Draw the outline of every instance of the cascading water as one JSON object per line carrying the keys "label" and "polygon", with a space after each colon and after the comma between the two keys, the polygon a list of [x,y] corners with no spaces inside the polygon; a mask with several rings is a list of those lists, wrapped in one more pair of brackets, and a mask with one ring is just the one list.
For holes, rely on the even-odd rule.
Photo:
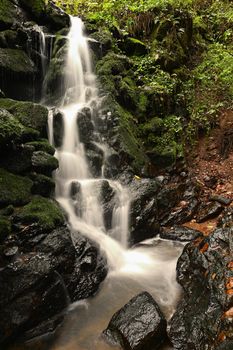
{"label": "cascading water", "polygon": [[[138,292],[146,290],[153,295],[165,313],[169,317],[174,310],[179,293],[179,288],[175,279],[175,270],[177,259],[182,250],[182,246],[156,239],[150,244],[145,243],[137,248],[127,250],[129,223],[130,198],[128,189],[122,186],[119,182],[102,178],[94,178],[88,164],[84,146],[80,139],[78,127],[78,119],[84,108],[89,110],[94,126],[95,122],[94,114],[100,104],[95,82],[96,78],[92,71],[87,39],[83,34],[83,22],[78,18],[71,18],[72,25],[68,37],[68,51],[65,69],[65,88],[66,92],[60,107],[64,122],[64,134],[62,146],[56,149],[56,155],[59,161],[59,168],[55,175],[56,181],[56,199],[68,214],[74,242],[76,230],[99,244],[101,250],[105,252],[110,268],[109,274],[97,296],[86,303],[77,303],[75,310],[79,312],[69,320],[60,335],[60,340],[52,349],[73,349],[69,344],[74,338],[79,344],[78,349],[108,349],[108,347],[97,340],[98,336],[108,323],[113,313]],[[112,211],[111,227],[106,228],[100,197],[101,185],[106,180],[114,193],[114,207]],[[97,134],[97,139],[92,141],[108,156],[107,146],[101,142],[101,136]],[[49,117],[49,139],[53,144],[52,113]],[[72,196],[72,188],[75,184],[77,190],[76,194]],[[61,340],[63,345],[58,347]],[[67,346],[64,346],[64,338]]]}

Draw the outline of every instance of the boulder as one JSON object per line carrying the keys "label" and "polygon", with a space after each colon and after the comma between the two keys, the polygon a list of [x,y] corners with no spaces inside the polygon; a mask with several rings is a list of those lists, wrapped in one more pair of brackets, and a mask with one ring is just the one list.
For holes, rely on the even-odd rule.
{"label": "boulder", "polygon": [[149,238],[153,237],[159,233],[158,217],[157,200],[157,195],[160,188],[160,185],[158,181],[149,179],[135,179],[130,186],[130,191],[132,198],[131,202],[130,215],[131,220],[130,237],[130,241],[131,245],[135,244]]}
{"label": "boulder", "polygon": [[182,285],[184,293],[176,311],[171,320],[169,336],[175,349],[185,350],[194,349],[228,349],[227,344],[232,344],[232,298],[233,294],[232,281],[232,270],[233,242],[232,225],[229,220],[229,226],[220,225],[210,236],[204,238],[200,237],[187,245],[178,261],[177,270],[177,280]]}
{"label": "boulder", "polygon": [[46,197],[52,197],[50,196],[54,193],[55,187],[55,183],[53,179],[44,175],[40,174],[32,174],[31,178],[33,181],[33,185],[31,191],[34,195],[35,194]]}
{"label": "boulder", "polygon": [[29,178],[15,175],[12,174],[3,169],[0,169],[0,207],[4,207],[9,205],[12,204],[17,206],[18,205],[23,205],[29,202],[31,198],[31,189],[33,184],[31,180]]}
{"label": "boulder", "polygon": [[191,241],[200,237],[203,235],[202,232],[199,231],[194,229],[183,226],[176,226],[169,228],[164,227],[160,229],[160,237],[163,239],[173,240],[182,242],[186,242]]}
{"label": "boulder", "polygon": [[18,119],[21,124],[27,127],[35,129],[40,132],[41,136],[47,137],[47,127],[48,109],[42,105],[30,102],[17,101],[11,99],[5,98],[0,100],[0,107],[6,110],[11,113],[14,117]]}
{"label": "boulder", "polygon": [[12,98],[22,100],[29,99],[27,100],[33,99],[33,91],[34,93],[33,81],[37,73],[36,67],[33,61],[28,56],[24,50],[18,49],[0,48],[0,72],[1,83],[0,88],[4,91],[6,95]]}
{"label": "boulder", "polygon": [[166,321],[157,304],[150,294],[146,292],[143,292],[133,298],[121,309],[114,314],[107,328],[103,333],[106,340],[112,344],[117,345],[126,350],[138,350],[159,349],[166,338]]}
{"label": "boulder", "polygon": [[91,119],[91,115],[89,110],[87,109],[80,112],[78,113],[77,118],[77,122],[79,133],[80,142],[85,143],[83,144],[88,144],[93,141],[94,141],[94,134],[93,136],[94,130],[94,125]]}
{"label": "boulder", "polygon": [[203,205],[199,208],[196,221],[199,223],[201,223],[213,218],[217,217],[223,210],[224,209],[222,205],[220,203],[216,202],[212,202]]}
{"label": "boulder", "polygon": [[45,175],[51,175],[52,171],[58,168],[58,160],[54,157],[42,151],[34,151],[32,157],[32,166],[34,170]]}
{"label": "boulder", "polygon": [[64,224],[64,220],[65,221],[63,212],[55,201],[51,199],[44,198],[40,196],[34,196],[30,202],[18,211],[14,218],[14,222],[16,222],[25,225],[36,223],[38,224],[41,230],[45,231],[50,231]]}

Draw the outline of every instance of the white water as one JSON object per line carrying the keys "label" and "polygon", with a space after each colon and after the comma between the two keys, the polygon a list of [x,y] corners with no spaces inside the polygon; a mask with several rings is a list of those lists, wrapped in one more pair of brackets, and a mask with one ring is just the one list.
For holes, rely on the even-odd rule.
{"label": "white water", "polygon": [[[99,344],[97,340],[98,336],[107,325],[113,313],[137,293],[143,290],[149,291],[157,301],[168,318],[174,311],[179,293],[179,288],[175,279],[175,271],[177,259],[182,250],[182,246],[156,239],[149,244],[145,244],[133,249],[127,249],[129,226],[130,195],[128,189],[124,187],[117,181],[107,180],[115,194],[115,206],[112,213],[111,228],[106,231],[103,215],[103,209],[100,202],[101,181],[104,181],[103,177],[94,180],[86,158],[84,145],[80,141],[80,137],[77,122],[78,114],[84,107],[88,107],[91,111],[99,106],[100,102],[95,82],[96,78],[92,71],[90,56],[88,46],[88,40],[83,33],[83,24],[79,18],[71,18],[72,24],[68,38],[69,46],[65,71],[66,77],[65,81],[66,91],[60,109],[64,117],[64,136],[62,146],[56,150],[56,155],[59,160],[59,168],[55,175],[56,181],[56,198],[67,213],[72,231],[72,237],[75,242],[75,231],[84,234],[97,243],[106,255],[110,269],[109,275],[103,285],[102,291],[93,299],[84,304],[88,307],[83,308],[83,304],[77,303],[75,321],[69,321],[60,335],[60,339],[53,349],[59,349],[63,338],[66,339],[66,346],[62,345],[61,349],[73,349],[68,344],[77,338],[79,345],[83,340],[83,345],[74,349],[105,349],[107,345]],[[71,187],[73,183],[79,184],[78,198],[71,197]],[[53,143],[53,127],[52,113],[49,117],[49,140]],[[108,147],[104,144],[98,143],[98,147],[104,150],[106,157]],[[91,339],[87,340],[90,336],[87,329],[92,330]]]}

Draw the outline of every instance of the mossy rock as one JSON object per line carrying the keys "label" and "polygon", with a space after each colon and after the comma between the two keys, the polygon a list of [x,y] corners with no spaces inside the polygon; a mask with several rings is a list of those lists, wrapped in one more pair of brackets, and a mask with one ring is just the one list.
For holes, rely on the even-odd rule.
{"label": "mossy rock", "polygon": [[29,202],[31,198],[31,190],[33,183],[29,178],[11,174],[4,169],[0,169],[0,207],[2,207],[7,206],[11,204],[15,206],[22,205],[23,205]]}
{"label": "mossy rock", "polygon": [[6,30],[2,32],[0,32],[0,47],[3,48],[14,48],[17,42],[18,37],[18,33],[16,31],[10,30]]}
{"label": "mossy rock", "polygon": [[142,170],[146,165],[148,163],[148,159],[144,152],[142,145],[140,143],[136,130],[137,130],[134,123],[132,115],[124,109],[119,105],[115,103],[115,109],[113,113],[119,120],[119,126],[118,131],[121,144],[120,147],[125,153],[129,155],[129,161],[131,165],[136,173],[141,174]]}
{"label": "mossy rock", "polygon": [[1,97],[0,102],[0,108],[3,108],[7,110],[17,118],[24,126],[32,128],[37,130],[44,136],[48,135],[46,129],[47,127],[48,109],[42,105],[30,102],[18,101],[6,98],[2,99]]}
{"label": "mossy rock", "polygon": [[53,179],[44,175],[40,174],[36,174],[31,177],[32,181],[33,179],[32,193],[35,194],[40,195],[44,197],[50,197],[53,192],[54,192],[55,188],[55,183]]}
{"label": "mossy rock", "polygon": [[4,241],[11,232],[11,224],[9,220],[5,217],[0,216],[0,243],[3,243]]}
{"label": "mossy rock", "polygon": [[29,130],[22,125],[13,115],[6,110],[0,108],[0,146],[3,148],[11,147],[14,144],[21,141],[26,137]]}
{"label": "mossy rock", "polygon": [[64,27],[68,27],[70,24],[70,19],[68,15],[63,11],[52,3],[52,1],[48,0],[20,0],[21,5],[31,13],[36,20],[43,24],[44,23],[51,26],[53,30],[58,30]]}
{"label": "mossy rock", "polygon": [[46,9],[46,5],[48,1],[46,0],[20,0],[21,5],[28,9],[36,18],[39,18],[45,13]]}
{"label": "mossy rock", "polygon": [[147,46],[141,41],[135,38],[127,37],[129,38],[126,38],[124,46],[124,51],[125,51],[127,55],[132,56],[130,55],[141,56],[146,55],[148,52]]}
{"label": "mossy rock", "polygon": [[44,139],[39,139],[41,140],[29,142],[25,145],[31,146],[33,147],[35,151],[42,151],[51,155],[54,155],[55,153],[55,148],[51,145],[49,144],[48,140]]}
{"label": "mossy rock", "polygon": [[35,151],[32,156],[32,163],[33,169],[37,172],[47,175],[51,175],[52,171],[58,168],[58,160],[54,157],[42,151]]}
{"label": "mossy rock", "polygon": [[63,225],[65,220],[64,215],[62,211],[58,205],[54,200],[49,199],[39,196],[34,196],[29,204],[23,207],[17,215],[16,217],[16,221],[19,221],[24,224],[29,224],[36,223],[45,231],[50,231],[54,229],[59,226]]}
{"label": "mossy rock", "polygon": [[10,73],[15,74],[15,77],[19,77],[18,78],[27,76],[31,76],[36,73],[36,68],[34,63],[33,62],[22,49],[18,49],[0,48],[0,68],[2,72],[6,72]]}
{"label": "mossy rock", "polygon": [[94,40],[89,42],[90,49],[91,48],[98,59],[102,58],[112,47],[113,45],[113,40],[112,35],[110,31],[104,28],[104,29],[100,27],[98,31],[96,31],[89,36],[89,37]]}
{"label": "mossy rock", "polygon": [[9,0],[1,0],[0,7],[0,30],[3,30],[11,27],[11,26],[14,22],[14,20],[17,16],[17,8],[13,2]]}
{"label": "mossy rock", "polygon": [[34,150],[33,146],[23,144],[19,146],[16,146],[12,149],[7,150],[7,156],[4,156],[0,157],[0,167],[1,167],[12,173],[17,174],[24,174],[30,171],[31,169],[31,160]]}

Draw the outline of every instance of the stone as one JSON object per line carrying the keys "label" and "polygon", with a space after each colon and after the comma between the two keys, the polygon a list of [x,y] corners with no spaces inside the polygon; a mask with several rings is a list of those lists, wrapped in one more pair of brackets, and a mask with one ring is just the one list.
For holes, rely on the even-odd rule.
{"label": "stone", "polygon": [[232,199],[231,198],[227,198],[223,196],[215,195],[211,196],[210,195],[210,200],[213,201],[215,201],[221,204],[226,205],[230,205],[232,201]]}
{"label": "stone", "polygon": [[4,108],[18,119],[21,124],[27,127],[35,129],[40,132],[41,136],[47,137],[47,127],[48,109],[42,105],[30,102],[18,101],[6,98],[0,100],[0,108]]}
{"label": "stone", "polygon": [[34,92],[33,83],[33,77],[36,77],[37,71],[35,64],[23,50],[19,49],[0,48],[0,73],[1,83],[0,87],[8,97],[21,100],[24,99],[33,99],[33,90]]}
{"label": "stone", "polygon": [[14,206],[18,206],[23,205],[29,202],[31,198],[31,189],[33,184],[31,180],[29,178],[15,175],[12,174],[3,169],[0,169],[0,207],[4,207],[13,204]]}
{"label": "stone", "polygon": [[130,244],[132,245],[142,241],[149,238],[156,236],[159,232],[158,218],[158,214],[157,195],[161,185],[158,181],[154,180],[146,179],[142,179],[140,180],[135,180],[131,183],[130,190],[132,198],[130,212],[131,221],[130,234]]}
{"label": "stone", "polygon": [[232,343],[232,319],[230,315],[227,311],[232,307],[232,259],[233,253],[232,226],[227,227],[219,226],[209,237],[200,237],[186,245],[177,265],[177,279],[183,288],[183,295],[178,305],[177,309],[170,322],[170,327],[169,336],[175,349],[189,350],[192,349],[221,349],[222,335],[227,336],[222,345],[225,350],[224,344]]}
{"label": "stone", "polygon": [[114,314],[107,328],[103,333],[106,340],[110,343],[121,347],[128,350],[138,350],[159,349],[166,338],[166,321],[156,302],[154,300],[149,293],[143,292],[133,298],[124,306]]}
{"label": "stone", "polygon": [[58,205],[54,200],[45,198],[40,196],[34,196],[29,203],[22,208],[14,217],[14,222],[17,222],[26,225],[30,224],[37,223],[43,231],[50,231],[54,229],[59,226],[63,225],[65,220],[63,212]]}
{"label": "stone", "polygon": [[194,229],[183,226],[176,226],[169,228],[165,227],[161,228],[160,233],[160,237],[163,239],[173,240],[182,242],[186,242],[194,240],[203,235],[202,232],[199,231]]}
{"label": "stone", "polygon": [[51,175],[52,171],[58,168],[58,160],[54,157],[42,151],[34,151],[32,157],[32,166],[35,171],[41,173],[45,175]]}
{"label": "stone", "polygon": [[30,177],[33,181],[33,185],[31,190],[32,194],[35,194],[40,195],[46,197],[52,197],[50,196],[54,193],[55,187],[55,183],[53,179],[44,175],[40,174],[34,174]]}
{"label": "stone", "polygon": [[213,202],[215,203],[209,203],[200,207],[198,212],[197,215],[196,221],[199,223],[201,223],[218,216],[222,211],[223,210],[223,206],[219,203],[217,202]]}

